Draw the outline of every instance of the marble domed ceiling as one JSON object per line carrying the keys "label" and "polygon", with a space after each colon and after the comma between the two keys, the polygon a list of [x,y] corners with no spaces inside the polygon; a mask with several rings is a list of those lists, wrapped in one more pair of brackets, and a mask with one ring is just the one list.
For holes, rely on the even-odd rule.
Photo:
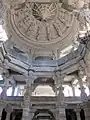
{"label": "marble domed ceiling", "polygon": [[10,36],[11,36],[10,39],[17,44],[20,43],[24,44],[30,47],[41,48],[55,49],[58,48],[61,50],[70,45],[71,45],[78,31],[78,22],[74,15],[70,12],[66,10],[62,7],[62,3],[55,1],[54,2],[52,1],[46,0],[45,2],[41,0],[42,1],[38,0],[32,2],[31,0],[28,0],[20,2],[21,1],[19,0],[19,2],[9,2],[9,5],[5,5],[7,6],[5,18],[6,31],[9,37]]}

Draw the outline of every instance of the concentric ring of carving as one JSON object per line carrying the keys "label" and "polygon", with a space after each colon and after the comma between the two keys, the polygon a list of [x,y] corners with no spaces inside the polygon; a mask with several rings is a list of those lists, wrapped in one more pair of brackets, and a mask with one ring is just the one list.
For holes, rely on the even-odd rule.
{"label": "concentric ring of carving", "polygon": [[52,43],[56,43],[61,40],[65,38],[68,34],[72,32],[71,29],[71,27],[73,23],[73,15],[68,12],[62,8],[60,3],[51,3],[47,4],[35,3],[26,3],[26,2],[20,5],[15,7],[15,13],[13,14],[11,14],[11,21],[12,27],[19,36],[31,44],[31,43],[35,45],[47,45]]}

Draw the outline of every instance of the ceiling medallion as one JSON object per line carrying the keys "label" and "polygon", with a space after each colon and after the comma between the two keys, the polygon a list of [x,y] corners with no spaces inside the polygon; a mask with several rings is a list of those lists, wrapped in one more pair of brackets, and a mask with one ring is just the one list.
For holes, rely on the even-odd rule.
{"label": "ceiling medallion", "polygon": [[69,12],[62,8],[61,7],[61,3],[37,3],[26,2],[20,5],[16,6],[15,5],[14,11],[16,11],[12,14],[10,14],[10,25],[16,34],[18,36],[22,39],[20,40],[24,40],[24,43],[26,40],[26,44],[32,44],[36,46],[40,46],[41,45],[43,46],[48,45],[59,42],[60,41],[70,34],[72,32],[71,27],[74,23],[74,19],[73,15],[69,13]]}
{"label": "ceiling medallion", "polygon": [[33,4],[32,11],[32,15],[38,20],[42,22],[47,22],[55,19],[57,14],[57,10],[58,12],[57,8],[58,10],[57,4],[53,3],[49,4],[50,3],[46,4],[34,3]]}

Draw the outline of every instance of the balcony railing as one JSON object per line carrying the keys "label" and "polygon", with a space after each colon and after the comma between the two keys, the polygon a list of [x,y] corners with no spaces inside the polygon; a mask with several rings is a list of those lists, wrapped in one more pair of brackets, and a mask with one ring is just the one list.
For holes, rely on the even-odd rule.
{"label": "balcony railing", "polygon": [[[45,97],[47,96],[39,97],[41,96],[37,97],[33,96],[31,98],[31,102],[34,103],[40,103],[38,104],[43,103],[49,103],[50,104],[58,102],[57,101],[56,97]],[[72,103],[70,104],[75,103],[76,104],[77,103],[81,103],[82,102],[80,97],[65,97],[65,103],[70,103],[68,104]],[[18,101],[16,102],[20,101],[22,102],[23,100],[24,102],[24,97],[22,96],[8,96],[8,98],[7,96],[5,100],[8,101]],[[2,99],[1,98],[1,100],[2,100]]]}

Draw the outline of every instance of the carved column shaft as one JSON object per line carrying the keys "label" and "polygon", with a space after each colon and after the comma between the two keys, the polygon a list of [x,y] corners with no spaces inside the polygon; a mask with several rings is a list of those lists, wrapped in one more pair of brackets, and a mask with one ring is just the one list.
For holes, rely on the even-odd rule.
{"label": "carved column shaft", "polygon": [[82,76],[82,72],[80,71],[79,70],[77,78],[80,86],[81,94],[81,99],[82,101],[86,101],[87,99],[87,94],[85,93],[85,89],[83,85],[82,79],[83,77]]}
{"label": "carved column shaft", "polygon": [[13,86],[12,89],[12,95],[10,96],[14,96],[15,90],[15,86]]}
{"label": "carved column shaft", "polygon": [[31,118],[31,107],[32,107],[31,103],[32,89],[32,83],[35,78],[34,79],[34,75],[32,71],[30,72],[29,73],[27,77],[26,75],[26,91],[24,97],[24,105],[23,112],[23,116],[22,120],[30,120]]}
{"label": "carved column shaft", "polygon": [[24,101],[23,114],[22,120],[29,120],[30,118],[30,113],[29,115],[30,111],[30,99],[29,88],[30,87],[26,86],[26,91],[24,95]]}
{"label": "carved column shaft", "polygon": [[58,102],[61,102],[63,100],[64,96],[63,91],[63,87],[62,87],[64,80],[64,76],[61,76],[60,73],[57,73],[55,77],[54,76],[55,82],[55,90],[57,97]]}
{"label": "carved column shaft", "polygon": [[12,113],[7,112],[6,120],[10,120],[10,114]]}
{"label": "carved column shaft", "polygon": [[0,105],[1,106],[0,109],[0,120],[1,120],[2,116],[3,106]]}
{"label": "carved column shaft", "polygon": [[77,118],[77,120],[81,120],[80,115],[80,109],[75,109],[76,114]]}
{"label": "carved column shaft", "polygon": [[88,98],[90,101],[90,73],[87,68],[86,66],[84,72],[84,74],[88,77],[86,78],[87,80],[87,85],[89,89],[89,94]]}
{"label": "carved column shaft", "polygon": [[73,85],[72,86],[73,97],[75,97],[75,89]]}
{"label": "carved column shaft", "polygon": [[57,73],[56,76],[56,83],[57,89],[59,92],[57,96],[56,107],[56,120],[61,120],[59,119],[63,120],[66,120],[65,111],[64,104],[64,100],[63,87],[62,87],[64,80],[64,76],[61,76],[60,73]]}
{"label": "carved column shaft", "polygon": [[[81,69],[82,66],[83,75],[86,75],[87,77],[86,79],[87,79],[87,84],[88,84],[88,87],[90,92],[90,68],[89,65],[88,66],[86,62],[90,60],[87,59],[87,61],[86,62],[82,61],[79,63],[81,67],[79,67]],[[90,95],[89,96],[88,99],[90,99]],[[90,58],[90,57],[89,57]],[[90,93],[89,94],[90,94]]]}
{"label": "carved column shaft", "polygon": [[7,92],[6,94],[8,87],[9,89],[9,83],[10,77],[8,71],[6,73],[5,72],[3,76],[4,82],[4,84],[3,89],[1,93],[0,98],[4,99],[7,95]]}
{"label": "carved column shaft", "polygon": [[5,107],[5,111],[7,112],[6,120],[10,120],[10,116],[13,111],[13,109],[11,105],[9,104],[8,103]]}
{"label": "carved column shaft", "polygon": [[64,89],[62,85],[63,85],[64,79],[65,76],[63,75],[61,75],[59,79],[57,80],[59,80],[58,85],[59,83],[59,93],[58,95],[59,101],[62,103],[60,104],[64,103],[64,95],[63,91]]}

